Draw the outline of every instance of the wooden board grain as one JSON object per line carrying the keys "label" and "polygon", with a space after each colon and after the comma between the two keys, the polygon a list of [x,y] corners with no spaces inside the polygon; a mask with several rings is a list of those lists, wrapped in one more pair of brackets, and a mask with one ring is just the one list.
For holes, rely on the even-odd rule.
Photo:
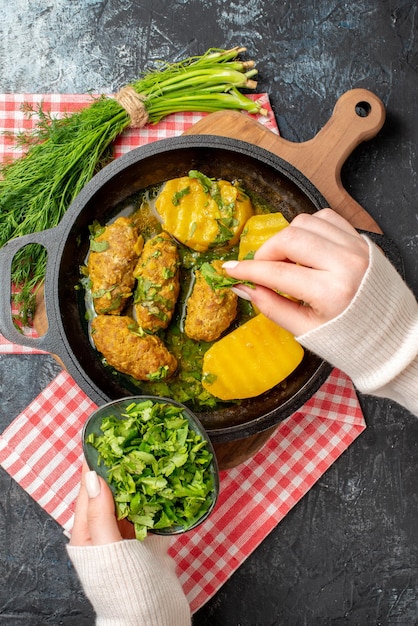
{"label": "wooden board grain", "polygon": [[345,189],[341,180],[341,168],[348,157],[359,144],[374,137],[383,126],[386,115],[384,105],[376,95],[365,89],[353,89],[343,94],[336,103],[332,116],[315,137],[305,142],[297,143],[289,141],[277,135],[249,116],[235,111],[220,111],[205,117],[190,128],[185,134],[209,134],[242,140],[261,147],[275,154],[292,165],[308,178],[326,199],[330,207],[345,217],[354,227],[378,233],[382,232],[379,226],[367,212]]}

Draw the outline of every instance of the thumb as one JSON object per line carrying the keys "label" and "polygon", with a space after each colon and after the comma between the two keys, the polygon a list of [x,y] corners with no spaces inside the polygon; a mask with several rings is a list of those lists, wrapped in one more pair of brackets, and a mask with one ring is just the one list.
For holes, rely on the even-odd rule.
{"label": "thumb", "polygon": [[88,471],[85,475],[85,485],[88,496],[87,515],[87,521],[92,545],[103,545],[120,541],[122,540],[115,514],[115,505],[112,493],[106,482],[93,471]]}

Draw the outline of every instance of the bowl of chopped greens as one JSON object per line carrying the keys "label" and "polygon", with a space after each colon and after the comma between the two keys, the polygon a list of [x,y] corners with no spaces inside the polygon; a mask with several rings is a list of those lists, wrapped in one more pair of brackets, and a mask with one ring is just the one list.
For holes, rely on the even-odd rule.
{"label": "bowl of chopped greens", "polygon": [[169,535],[179,534],[196,527],[208,517],[214,508],[219,494],[219,472],[212,444],[204,428],[198,419],[185,405],[164,397],[148,396],[132,396],[113,401],[101,406],[89,416],[83,428],[82,437],[83,450],[88,466],[105,479],[113,492],[118,519],[127,519],[134,525],[136,538],[142,540],[150,533]]}

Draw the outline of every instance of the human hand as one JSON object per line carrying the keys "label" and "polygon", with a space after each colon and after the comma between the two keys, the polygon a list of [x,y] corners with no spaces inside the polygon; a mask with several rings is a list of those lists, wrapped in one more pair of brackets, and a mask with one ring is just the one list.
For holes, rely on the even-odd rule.
{"label": "human hand", "polygon": [[[330,209],[323,209],[314,214],[301,214],[295,217],[291,224],[264,243],[255,254],[254,259],[239,262],[229,261],[222,265],[233,278],[255,282],[256,288],[243,285],[233,288],[238,295],[250,300],[265,315],[296,336],[303,334],[338,316],[347,308],[357,291],[369,264],[369,250],[367,242],[345,219]],[[278,294],[277,290],[292,297],[295,301]]]}
{"label": "human hand", "polygon": [[84,460],[82,471],[80,490],[76,504],[74,523],[71,535],[70,545],[77,546],[102,545],[113,543],[126,539],[135,537],[133,525],[125,520],[117,521],[115,514],[115,505],[112,493],[106,482],[93,471],[89,471],[87,464]]}

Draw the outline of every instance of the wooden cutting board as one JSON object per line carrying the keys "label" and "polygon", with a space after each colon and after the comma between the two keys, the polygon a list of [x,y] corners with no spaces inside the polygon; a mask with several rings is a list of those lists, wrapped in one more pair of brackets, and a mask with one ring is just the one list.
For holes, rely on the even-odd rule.
{"label": "wooden cutting board", "polygon": [[384,105],[376,95],[365,89],[353,89],[343,94],[336,103],[332,116],[316,136],[308,141],[299,143],[291,142],[277,135],[249,116],[235,111],[220,111],[205,117],[190,128],[185,134],[207,134],[224,136],[248,142],[259,146],[277,155],[298,169],[324,196],[330,207],[345,217],[354,227],[378,233],[382,232],[379,226],[365,210],[345,189],[341,181],[341,168],[348,157],[359,144],[374,137],[382,127],[386,117]]}
{"label": "wooden cutting board", "polygon": [[[384,124],[385,118],[384,106],[378,97],[363,88],[345,92],[337,102],[332,115],[328,122],[314,138],[302,143],[291,142],[279,136],[249,116],[235,111],[222,111],[208,115],[189,129],[186,134],[194,134],[217,135],[242,140],[261,147],[284,159],[299,170],[320,191],[331,207],[346,218],[354,227],[377,233],[382,232],[379,226],[365,210],[344,188],[341,181],[341,168],[348,157],[360,143],[375,136]],[[214,444],[220,470],[236,466],[256,453],[276,430],[275,426],[265,431],[237,441]],[[45,333],[48,326],[43,296],[40,291],[33,324],[40,335]]]}

